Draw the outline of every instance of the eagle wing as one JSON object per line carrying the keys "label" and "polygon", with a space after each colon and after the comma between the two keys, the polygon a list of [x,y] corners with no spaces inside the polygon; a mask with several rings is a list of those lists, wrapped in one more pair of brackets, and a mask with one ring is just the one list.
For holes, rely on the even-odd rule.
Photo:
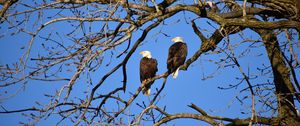
{"label": "eagle wing", "polygon": [[170,46],[168,54],[167,63],[168,72],[171,73],[175,70],[172,69],[174,68],[174,64],[173,63],[175,54],[177,50],[177,46],[174,44],[171,46]]}
{"label": "eagle wing", "polygon": [[[157,61],[156,59],[143,57],[140,62],[140,78],[141,84],[144,80],[149,79],[155,77],[156,73],[158,70],[157,65]],[[146,94],[146,93],[151,87],[151,85],[155,82],[153,81],[149,83],[147,84],[149,85],[146,85],[143,91],[144,94]]]}
{"label": "eagle wing", "polygon": [[167,66],[169,73],[171,73],[175,71],[176,71],[177,68],[181,66],[185,62],[187,55],[187,47],[186,43],[178,42],[179,43],[174,43],[169,49],[169,53],[167,61]]}
{"label": "eagle wing", "polygon": [[140,80],[141,82],[149,78],[151,78],[155,76],[157,71],[158,71],[157,66],[157,60],[152,58],[145,58],[145,57],[141,59],[140,62]]}

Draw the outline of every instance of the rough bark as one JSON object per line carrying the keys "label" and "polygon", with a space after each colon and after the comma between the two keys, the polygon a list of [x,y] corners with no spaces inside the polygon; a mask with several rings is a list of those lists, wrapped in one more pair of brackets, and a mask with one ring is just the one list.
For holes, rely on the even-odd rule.
{"label": "rough bark", "polygon": [[284,60],[284,58],[279,45],[276,35],[270,30],[259,30],[258,32],[261,36],[263,40],[271,65],[273,73],[274,81],[275,86],[276,90],[278,109],[278,116],[280,120],[280,125],[287,126],[299,126],[300,124],[300,120],[298,116],[297,115],[294,103],[294,96],[298,96],[294,93],[296,93],[295,89],[291,81],[290,75],[290,71],[287,66]]}
{"label": "rough bark", "polygon": [[3,6],[0,11],[0,18],[2,19],[4,16],[9,7],[13,4],[19,0],[6,0],[8,1],[1,0],[0,3],[0,5],[4,5]]}

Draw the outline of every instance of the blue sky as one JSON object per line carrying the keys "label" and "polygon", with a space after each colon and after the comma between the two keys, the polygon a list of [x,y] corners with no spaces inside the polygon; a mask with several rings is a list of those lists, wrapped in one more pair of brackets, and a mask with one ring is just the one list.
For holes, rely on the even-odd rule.
{"label": "blue sky", "polygon": [[[226,90],[222,90],[217,87],[228,87],[229,84],[234,84],[238,83],[237,77],[241,78],[242,76],[237,67],[226,67],[219,70],[215,63],[226,57],[224,53],[219,54],[208,52],[203,55],[189,67],[187,71],[180,71],[177,79],[168,78],[166,86],[162,93],[157,106],[162,107],[167,106],[166,111],[171,114],[188,112],[193,113],[198,113],[187,106],[193,103],[212,115],[224,116],[234,118],[241,118],[250,117],[250,113],[251,102],[249,98],[245,100],[243,105],[234,97],[239,97],[250,96],[250,92],[238,92],[242,89],[246,88],[247,84],[243,83],[235,89]],[[187,58],[189,58],[199,49],[201,42],[197,36],[195,35],[191,26],[190,20],[196,16],[187,12],[185,14],[181,12],[163,22],[165,25],[161,24],[155,29],[148,33],[147,38],[131,57],[127,64],[127,77],[128,75],[127,90],[125,93],[118,93],[122,98],[129,99],[129,92],[134,93],[140,85],[139,74],[139,61],[141,58],[140,51],[148,50],[152,52],[152,56],[158,60],[158,75],[167,71],[166,62],[169,47],[172,44],[171,39],[177,36],[182,36],[188,45],[188,54]],[[57,82],[45,82],[30,80],[26,83],[24,89],[22,84],[11,86],[0,90],[1,94],[1,99],[0,104],[8,110],[32,107],[38,101],[43,104],[47,104],[50,100],[43,95],[46,94],[52,94],[62,86],[68,83],[63,81]],[[18,58],[22,55],[21,47],[27,44],[30,38],[22,33],[15,36],[10,36],[6,32],[7,23],[1,25],[0,33],[6,36],[0,39],[0,64],[3,65],[9,63],[18,62]],[[258,48],[252,48],[248,56],[240,58],[239,61],[243,69],[246,73],[255,74],[259,72],[256,68],[263,66],[261,64],[270,65],[261,42],[254,43]],[[126,46],[126,43],[110,51],[106,52],[102,66],[94,72],[89,72],[94,85],[111,69],[121,61],[123,60],[124,56],[120,58],[116,59],[117,54],[122,52]],[[113,89],[122,85],[122,70],[120,69],[107,79],[96,94],[105,94]],[[91,91],[92,86],[87,83],[86,72],[79,79],[73,88],[71,98],[77,97],[84,98],[83,91]],[[19,113],[13,114],[0,114],[0,120],[3,125],[17,125],[19,121],[26,122],[29,120]],[[45,36],[49,33],[54,31],[63,34],[71,30],[66,22],[54,24],[39,34],[41,36]],[[136,103],[140,104],[144,101],[147,105],[149,102],[148,97],[141,94],[135,99],[133,104],[124,111],[136,115],[143,110],[137,106]],[[37,38],[34,43],[30,58],[36,58],[38,53],[42,55],[46,54],[41,46],[42,43],[55,46],[55,44],[45,40]],[[219,26],[206,19],[197,19],[197,25],[208,31],[203,33],[208,37],[213,33],[214,28],[206,23],[211,22],[216,29]],[[169,125],[189,125],[206,124],[190,119],[178,119],[166,124]],[[36,125],[55,125],[59,118],[56,114],[46,119],[41,120]],[[234,48],[235,55],[240,55],[252,42],[245,42]],[[242,33],[243,36],[252,40],[259,40],[256,34],[247,28]],[[239,34],[229,36],[230,40],[230,44],[234,45],[243,42]],[[256,79],[250,82],[256,84],[272,80],[269,76],[260,76]],[[8,95],[2,95],[6,90],[9,94],[19,89],[21,89],[17,95],[4,101],[2,99]],[[163,78],[155,81],[151,89],[154,91],[162,86]],[[116,102],[113,100],[108,100],[105,106],[108,110],[116,108]],[[140,35],[142,31],[136,31],[133,36],[131,47]],[[76,70],[71,65],[72,72],[60,73],[65,77],[71,77]],[[217,46],[222,49],[227,43],[223,41]],[[64,38],[65,44],[72,44],[69,40]],[[170,36],[168,37],[156,33],[162,32]],[[261,106],[259,103],[256,108],[258,112]],[[95,26],[92,30],[96,31],[100,28]],[[70,124],[70,121],[65,121],[61,124]],[[28,61],[29,65],[34,65],[33,61]],[[204,78],[211,75],[214,77],[205,79]],[[113,59],[109,56],[113,52]],[[241,114],[241,112],[248,112],[248,114]],[[150,125],[146,122],[143,122],[144,125]],[[61,38],[53,38],[58,41]],[[104,65],[111,62],[109,66]],[[189,24],[186,24],[185,17]],[[98,104],[94,102],[91,104]]]}

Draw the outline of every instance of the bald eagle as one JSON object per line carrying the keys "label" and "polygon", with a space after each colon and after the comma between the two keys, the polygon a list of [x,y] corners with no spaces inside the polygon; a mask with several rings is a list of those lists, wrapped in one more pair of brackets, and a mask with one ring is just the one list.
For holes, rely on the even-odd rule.
{"label": "bald eagle", "polygon": [[[149,51],[143,51],[139,53],[142,55],[142,59],[140,61],[140,79],[141,83],[146,80],[154,77],[155,76],[157,71],[158,71],[157,66],[157,60],[153,58],[152,59],[151,52]],[[151,91],[150,89],[151,85],[155,82],[153,81],[146,85],[144,89],[142,90],[144,95],[149,96]]]}
{"label": "bald eagle", "polygon": [[187,51],[187,46],[182,37],[176,37],[172,39],[172,42],[174,42],[174,44],[170,46],[168,54],[167,65],[168,71],[170,74],[171,72],[174,79],[178,76],[179,68],[180,66],[184,64],[186,59],[188,50]]}

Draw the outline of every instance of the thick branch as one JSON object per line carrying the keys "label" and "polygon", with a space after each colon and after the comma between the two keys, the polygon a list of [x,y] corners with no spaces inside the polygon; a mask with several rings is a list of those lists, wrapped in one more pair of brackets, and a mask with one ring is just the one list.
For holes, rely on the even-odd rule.
{"label": "thick branch", "polygon": [[242,119],[237,118],[235,119],[229,118],[217,116],[213,116],[206,113],[205,111],[194,104],[192,104],[188,106],[194,109],[200,113],[207,118],[211,119],[212,120],[220,120],[230,122],[230,123],[226,125],[230,126],[247,125],[254,120],[256,121],[254,122],[253,123],[269,125],[271,124],[275,124],[275,125],[279,123],[279,120],[276,118],[268,118],[256,116],[254,118],[250,117],[252,118]]}
{"label": "thick branch", "polygon": [[184,118],[188,118],[192,119],[201,120],[206,122],[212,125],[217,126],[221,125],[221,124],[217,122],[212,120],[209,118],[208,117],[196,114],[182,113],[178,114],[170,115],[166,117],[165,117],[157,122],[158,123],[153,124],[153,126],[158,126],[173,120],[176,119]]}
{"label": "thick branch", "polygon": [[14,4],[14,3],[18,1],[19,0],[7,0],[4,2],[5,1],[0,1],[0,4],[3,4],[2,10],[0,10],[0,14],[1,20],[3,19],[4,15],[10,6]]}
{"label": "thick branch", "polygon": [[273,32],[274,31],[266,30],[256,30],[261,36],[264,42],[267,52],[272,68],[274,80],[274,84],[276,88],[276,92],[278,104],[278,108],[279,118],[282,118],[281,125],[287,125],[296,126],[300,125],[299,117],[297,115],[294,102],[293,95],[297,98],[299,99],[299,95],[297,94],[295,89],[291,81],[290,75],[290,71],[287,66],[286,64],[278,42],[277,37]]}

